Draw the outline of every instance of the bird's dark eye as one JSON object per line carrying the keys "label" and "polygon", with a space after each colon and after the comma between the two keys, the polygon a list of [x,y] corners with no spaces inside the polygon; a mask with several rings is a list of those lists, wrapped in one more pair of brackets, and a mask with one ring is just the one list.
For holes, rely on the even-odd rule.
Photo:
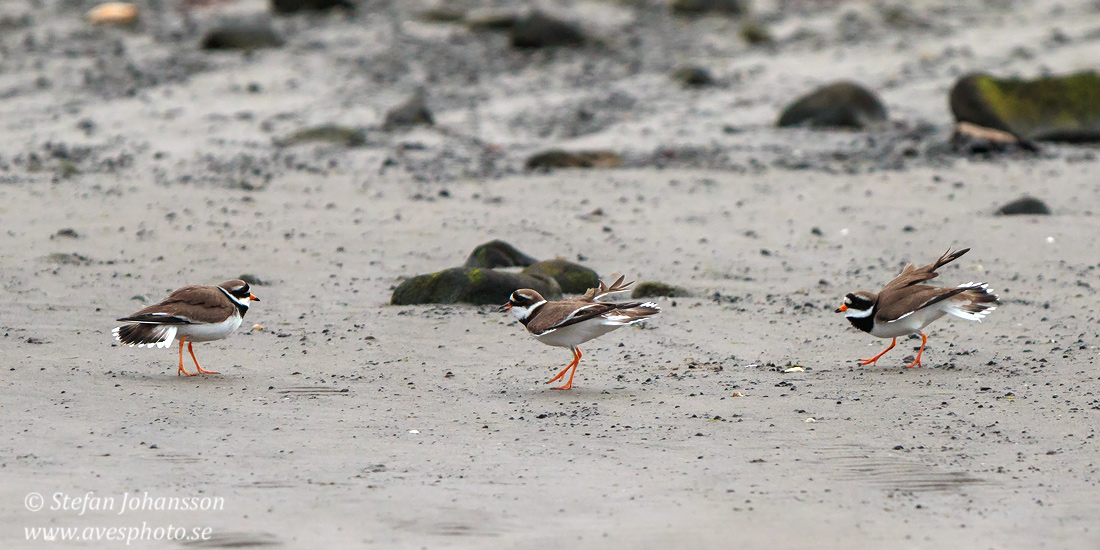
{"label": "bird's dark eye", "polygon": [[233,289],[229,292],[236,297],[241,298],[250,296],[250,286],[246,284],[244,285]]}

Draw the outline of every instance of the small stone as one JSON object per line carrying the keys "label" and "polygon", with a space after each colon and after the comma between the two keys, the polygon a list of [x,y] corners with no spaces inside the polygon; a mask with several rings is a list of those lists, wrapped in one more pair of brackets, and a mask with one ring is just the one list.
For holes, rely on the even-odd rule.
{"label": "small stone", "polygon": [[755,46],[769,46],[775,44],[775,39],[766,25],[757,21],[746,21],[741,25],[740,34],[743,40],[750,45]]}
{"label": "small stone", "polygon": [[55,236],[61,238],[72,238],[74,239],[79,238],[79,234],[75,229],[71,228],[65,228],[58,230],[55,234]]}
{"label": "small stone", "polygon": [[426,103],[426,90],[420,86],[406,102],[392,109],[386,114],[383,125],[383,130],[388,131],[420,125],[429,126],[434,125],[434,118]]}
{"label": "small stone", "polygon": [[718,14],[734,16],[745,15],[748,11],[748,4],[747,0],[673,0],[670,7],[673,13],[679,15],[689,15]]}
{"label": "small stone", "polygon": [[366,134],[362,129],[329,124],[300,130],[282,139],[274,141],[278,147],[286,147],[303,144],[314,143],[331,143],[349,147],[361,147],[367,143]]}
{"label": "small stone", "polygon": [[323,11],[338,8],[343,8],[349,10],[354,10],[355,4],[349,0],[270,0],[271,9],[274,13],[281,14],[288,14],[305,11]]}
{"label": "small stone", "polygon": [[693,65],[680,68],[673,73],[672,78],[686,87],[704,87],[716,85],[716,80],[707,68]]}
{"label": "small stone", "polygon": [[952,149],[959,154],[971,155],[976,154],[1007,153],[1018,151],[1038,152],[1038,148],[1034,143],[1020,138],[1006,131],[983,127],[967,122],[957,122],[951,138]]}
{"label": "small stone", "polygon": [[800,366],[793,366],[782,371],[785,373],[805,372],[805,368],[804,368]]}
{"label": "small stone", "polygon": [[270,284],[270,281],[260,279],[260,278],[252,274],[242,274],[237,277],[250,285],[259,286],[266,286]]}
{"label": "small stone", "polygon": [[691,292],[682,287],[672,285],[665,283],[653,281],[638,283],[631,294],[631,299],[637,299],[655,297],[688,297],[692,296]]}
{"label": "small stone", "polygon": [[257,331],[263,331],[265,327],[261,324],[255,324],[252,326],[252,330]]}
{"label": "small stone", "polygon": [[559,19],[536,10],[532,12],[527,16],[516,20],[511,29],[511,42],[513,47],[523,49],[529,49],[557,47],[582,46],[586,41],[586,35],[577,24]]}
{"label": "small stone", "polygon": [[87,21],[94,24],[107,25],[128,25],[134,23],[137,19],[139,15],[139,9],[137,5],[123,2],[107,2],[98,5],[89,10],[85,16]]}
{"label": "small stone", "polygon": [[1044,202],[1039,199],[1028,196],[1024,196],[1000,207],[996,212],[997,215],[1051,215],[1051,210]]}
{"label": "small stone", "polygon": [[257,21],[236,20],[224,22],[207,32],[200,42],[200,47],[205,50],[252,50],[282,46],[284,42],[269,21]]}

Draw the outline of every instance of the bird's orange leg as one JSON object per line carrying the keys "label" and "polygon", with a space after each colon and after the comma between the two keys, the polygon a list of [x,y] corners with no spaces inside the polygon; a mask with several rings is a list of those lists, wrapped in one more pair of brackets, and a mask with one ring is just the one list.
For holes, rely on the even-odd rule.
{"label": "bird's orange leg", "polygon": [[875,365],[878,359],[885,355],[889,351],[895,347],[896,343],[896,338],[894,338],[889,346],[883,351],[877,355],[871,358],[867,359],[859,359],[859,365],[863,366],[870,365]]}
{"label": "bird's orange leg", "polygon": [[922,345],[916,357],[915,361],[907,366],[907,368],[912,368],[916,366],[922,366],[921,361],[921,357],[924,349],[927,342],[927,336],[923,333],[921,333],[922,341]]}
{"label": "bird's orange leg", "polygon": [[573,363],[572,371],[570,373],[569,380],[562,386],[551,388],[557,390],[567,390],[571,388],[574,375],[582,355],[581,351],[577,348],[573,348],[575,349],[576,357]]}
{"label": "bird's orange leg", "polygon": [[563,378],[564,374],[572,368],[575,367],[579,360],[579,351],[575,348],[571,348],[573,355],[573,361],[562,370],[554,377],[546,382],[546,384],[552,383],[559,380]]}
{"label": "bird's orange leg", "polygon": [[191,373],[186,370],[183,365],[183,348],[186,338],[179,340],[179,364],[177,373],[178,377],[180,375],[195,376],[195,373]]}
{"label": "bird's orange leg", "polygon": [[198,373],[211,374],[220,374],[215,371],[209,371],[202,369],[197,360],[193,351],[192,344],[191,342],[188,342],[188,350],[195,364]]}

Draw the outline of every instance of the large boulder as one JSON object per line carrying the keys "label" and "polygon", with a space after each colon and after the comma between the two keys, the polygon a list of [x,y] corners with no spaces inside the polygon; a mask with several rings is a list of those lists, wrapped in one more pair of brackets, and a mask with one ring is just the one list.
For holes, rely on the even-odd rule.
{"label": "large boulder", "polygon": [[560,258],[549,260],[539,261],[525,268],[521,273],[525,275],[551,279],[557,282],[563,292],[573,294],[581,294],[592,288],[599,287],[599,276],[595,271],[587,267]]}
{"label": "large boulder", "polygon": [[817,89],[801,97],[784,110],[776,124],[780,127],[800,126],[804,125],[816,128],[842,128],[861,129],[887,120],[887,110],[876,94],[853,82],[838,82]]}
{"label": "large boulder", "polygon": [[401,283],[394,291],[391,298],[391,305],[438,304],[448,304],[463,303],[476,305],[495,304],[499,305],[506,303],[513,292],[520,289],[529,288],[537,291],[550,301],[560,299],[562,295],[561,289],[555,280],[489,269],[459,267],[447,269],[436,273],[416,276]]}
{"label": "large boulder", "polygon": [[477,268],[524,267],[534,264],[537,260],[523,253],[505,241],[499,240],[494,240],[478,246],[471,252],[463,267]]}
{"label": "large boulder", "polygon": [[1092,70],[1063,76],[1042,77],[1035,79],[999,79],[987,74],[971,74],[958,79],[950,94],[950,107],[957,121],[968,122],[981,126],[1006,131],[1024,139],[1033,140],[1085,142],[1100,140],[1100,74]]}

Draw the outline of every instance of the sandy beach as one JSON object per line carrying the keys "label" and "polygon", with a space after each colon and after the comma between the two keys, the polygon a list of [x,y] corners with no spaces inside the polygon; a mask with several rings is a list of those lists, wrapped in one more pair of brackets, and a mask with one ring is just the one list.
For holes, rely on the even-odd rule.
{"label": "sandy beach", "polygon": [[[1044,144],[1040,154],[968,157],[951,152],[947,94],[956,78],[974,70],[1024,76],[1095,68],[1100,14],[1094,2],[907,2],[913,26],[884,24],[882,4],[757,2],[755,12],[776,37],[774,46],[751,47],[738,37],[738,18],[672,16],[665,5],[592,0],[539,4],[600,38],[598,46],[535,52],[513,51],[502,36],[420,18],[428,3],[365,2],[355,13],[300,14],[273,19],[285,45],[248,53],[199,51],[200,34],[225,18],[263,15],[267,2],[247,0],[183,9],[170,2],[148,2],[137,28],[93,28],[81,18],[92,2],[51,1],[0,5],[0,10],[0,198],[0,348],[3,352],[0,547],[155,548],[783,548],[1094,549],[1100,546],[1100,331],[1097,295],[1099,185],[1096,145]],[[540,345],[513,317],[487,305],[390,306],[391,291],[405,278],[462,264],[475,245],[501,238],[538,259],[562,257],[611,275],[684,286],[693,297],[658,299],[662,314],[588,343],[572,390],[557,392],[543,384],[571,359],[567,350]],[[908,262],[929,263],[950,247],[972,250],[942,270],[937,283],[989,282],[1003,303],[981,324],[947,317],[930,326],[923,368],[906,369],[921,341],[905,338],[875,366],[856,365],[889,343],[853,329],[835,309],[848,291],[881,289]],[[215,284],[243,273],[257,278],[255,303],[236,335],[194,347],[203,367],[222,374],[178,378],[176,350],[123,348],[111,340],[116,321],[186,284]],[[838,79],[855,80],[882,95],[891,123],[863,132],[774,128],[780,109],[806,91]],[[614,150],[624,159],[617,169],[524,171],[525,158],[551,148]],[[386,112],[423,86],[436,125],[383,131]],[[330,124],[363,129],[364,144],[278,143],[300,129]],[[707,66],[719,85],[687,90],[668,76],[684,63]],[[1025,194],[1048,203],[1050,216],[995,216],[996,208]],[[94,535],[73,541],[30,540],[31,529],[57,527]]]}

